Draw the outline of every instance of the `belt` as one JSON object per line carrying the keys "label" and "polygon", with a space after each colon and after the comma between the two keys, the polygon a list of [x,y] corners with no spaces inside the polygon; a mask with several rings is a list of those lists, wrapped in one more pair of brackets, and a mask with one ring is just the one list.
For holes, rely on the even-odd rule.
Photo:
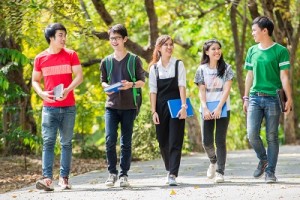
{"label": "belt", "polygon": [[254,92],[253,95],[258,96],[275,96],[273,95],[260,92]]}

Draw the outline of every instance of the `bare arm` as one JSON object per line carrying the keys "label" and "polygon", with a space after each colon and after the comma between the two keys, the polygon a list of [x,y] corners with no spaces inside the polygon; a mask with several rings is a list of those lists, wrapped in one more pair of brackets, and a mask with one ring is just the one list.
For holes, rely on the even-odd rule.
{"label": "bare arm", "polygon": [[152,117],[154,124],[158,124],[160,123],[159,121],[159,117],[156,111],[156,105],[157,95],[156,93],[152,93],[151,91],[150,95],[150,99],[151,109]]}
{"label": "bare arm", "polygon": [[199,84],[198,86],[199,92],[199,96],[201,103],[202,111],[202,115],[204,119],[204,120],[208,120],[213,119],[212,114],[208,108],[207,109],[206,96],[206,86],[202,84]]}
{"label": "bare arm", "polygon": [[[249,70],[248,71],[246,76],[245,85],[245,89],[244,96],[247,96],[248,98],[250,91],[250,89],[253,83],[253,71]],[[249,101],[248,103],[248,100],[244,100],[243,107],[244,112],[247,113],[248,105]]]}
{"label": "bare arm", "polygon": [[179,119],[185,119],[187,116],[186,108],[187,110],[186,102],[186,88],[183,86],[179,86],[180,97],[182,105],[182,106],[178,114],[177,114],[179,117]]}
{"label": "bare arm", "polygon": [[287,97],[287,101],[285,105],[285,108],[286,112],[284,113],[288,114],[290,111],[292,107],[293,102],[292,99],[292,92],[291,87],[289,81],[289,71],[287,70],[281,70],[280,73],[280,77],[284,91],[285,91]]}
{"label": "bare arm", "polygon": [[43,91],[40,84],[42,77],[42,73],[38,71],[33,70],[32,75],[32,86],[33,88],[40,97],[44,100],[50,103],[54,103],[55,101],[54,99],[53,101],[54,94],[53,96],[53,91]]}

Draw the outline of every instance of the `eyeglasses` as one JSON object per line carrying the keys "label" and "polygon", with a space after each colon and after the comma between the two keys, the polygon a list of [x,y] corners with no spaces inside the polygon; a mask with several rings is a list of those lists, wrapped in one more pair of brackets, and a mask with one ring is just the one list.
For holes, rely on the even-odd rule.
{"label": "eyeglasses", "polygon": [[117,36],[115,37],[110,37],[109,40],[112,41],[117,41],[123,38],[122,36]]}

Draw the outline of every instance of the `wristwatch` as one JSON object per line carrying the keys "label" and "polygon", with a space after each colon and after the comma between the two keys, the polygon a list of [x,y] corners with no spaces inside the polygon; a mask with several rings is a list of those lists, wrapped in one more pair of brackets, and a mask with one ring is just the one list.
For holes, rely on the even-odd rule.
{"label": "wristwatch", "polygon": [[132,88],[135,88],[136,84],[137,83],[133,82]]}

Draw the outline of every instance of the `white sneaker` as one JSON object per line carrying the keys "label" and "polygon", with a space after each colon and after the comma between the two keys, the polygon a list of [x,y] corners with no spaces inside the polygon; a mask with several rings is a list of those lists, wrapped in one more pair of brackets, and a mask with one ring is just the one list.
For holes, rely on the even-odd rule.
{"label": "white sneaker", "polygon": [[213,164],[211,162],[207,171],[207,177],[210,179],[214,178],[216,173],[216,164]]}
{"label": "white sneaker", "polygon": [[224,181],[224,179],[223,175],[217,172],[216,171],[215,182],[216,183],[223,183]]}
{"label": "white sneaker", "polygon": [[109,174],[109,176],[105,183],[106,186],[109,187],[113,187],[114,185],[117,180],[117,175],[115,174]]}
{"label": "white sneaker", "polygon": [[129,187],[130,185],[128,181],[128,180],[127,176],[124,176],[120,177],[120,187]]}
{"label": "white sneaker", "polygon": [[49,191],[53,191],[54,189],[54,187],[52,179],[44,177],[45,178],[41,178],[43,179],[37,181],[36,184],[36,188],[40,190]]}
{"label": "white sneaker", "polygon": [[61,189],[65,190],[63,189],[71,189],[72,185],[71,187],[71,184],[69,184],[69,178],[67,177],[60,177],[59,180],[58,184],[61,188]]}
{"label": "white sneaker", "polygon": [[168,186],[169,182],[169,175],[170,175],[168,171],[165,184],[167,184]]}
{"label": "white sneaker", "polygon": [[176,181],[176,176],[171,174],[170,176],[169,174],[169,180],[168,183],[169,181],[169,186],[178,186],[178,183]]}

